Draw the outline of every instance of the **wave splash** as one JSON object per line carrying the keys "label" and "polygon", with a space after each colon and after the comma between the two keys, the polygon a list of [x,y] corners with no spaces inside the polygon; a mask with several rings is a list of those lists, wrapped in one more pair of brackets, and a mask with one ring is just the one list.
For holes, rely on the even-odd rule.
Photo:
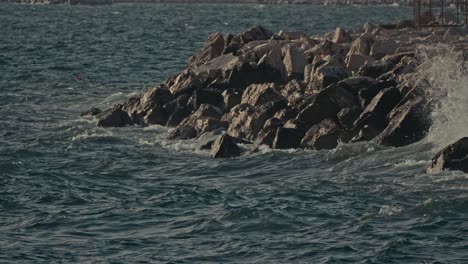
{"label": "wave splash", "polygon": [[429,85],[426,94],[430,100],[433,106],[431,117],[432,121],[432,126],[427,137],[427,141],[433,144],[437,147],[445,146],[463,137],[468,136],[468,63],[462,51],[458,51],[448,45],[443,44],[429,47],[427,46],[422,48],[419,54],[423,62],[421,66],[422,77]]}

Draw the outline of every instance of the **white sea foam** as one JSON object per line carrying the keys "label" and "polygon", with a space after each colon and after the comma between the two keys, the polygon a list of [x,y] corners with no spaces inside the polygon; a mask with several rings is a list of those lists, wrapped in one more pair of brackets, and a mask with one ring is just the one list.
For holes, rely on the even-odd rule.
{"label": "white sea foam", "polygon": [[466,62],[460,52],[455,51],[450,47],[446,45],[438,45],[434,47],[424,47],[420,53],[423,62],[421,69],[422,76],[429,84],[430,88],[427,89],[427,96],[432,100],[434,107],[432,114],[432,125],[427,140],[439,147],[452,143],[460,138],[468,135],[468,74]]}

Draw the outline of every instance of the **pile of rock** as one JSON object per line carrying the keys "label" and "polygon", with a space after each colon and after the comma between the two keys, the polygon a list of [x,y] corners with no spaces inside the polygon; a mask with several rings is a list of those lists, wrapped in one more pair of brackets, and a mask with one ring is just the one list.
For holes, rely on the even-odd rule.
{"label": "pile of rock", "polygon": [[341,142],[374,141],[379,144],[391,146],[403,146],[421,140],[429,128],[429,105],[416,79],[419,62],[414,52],[417,44],[441,41],[445,35],[438,32],[420,32],[407,27],[412,23],[405,22],[394,25],[381,26],[366,24],[363,28],[352,30],[339,29],[324,36],[309,36],[302,32],[282,31],[276,34],[258,25],[237,35],[214,33],[209,36],[202,50],[189,58],[186,68],[181,72],[168,78],[166,82],[122,103],[100,113],[95,109],[88,114],[97,116],[99,126],[105,127],[162,125],[173,128],[169,139],[193,139],[214,131],[223,131],[222,136],[204,147],[212,149],[212,157],[233,157],[241,155],[243,149],[238,147],[238,142],[265,145],[279,149],[299,148],[316,149],[333,149]]}

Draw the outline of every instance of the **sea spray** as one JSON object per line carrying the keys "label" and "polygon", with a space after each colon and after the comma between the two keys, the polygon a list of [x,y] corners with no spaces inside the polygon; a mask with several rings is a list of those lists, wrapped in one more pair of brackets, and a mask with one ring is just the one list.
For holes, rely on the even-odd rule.
{"label": "sea spray", "polygon": [[432,124],[427,140],[435,145],[435,147],[441,147],[451,143],[460,138],[468,135],[468,73],[466,65],[467,62],[461,51],[457,51],[452,47],[448,45],[437,45],[435,46],[425,46],[420,50],[419,55],[423,62],[420,68],[421,77],[429,86],[426,90],[426,94],[433,107],[431,116]]}

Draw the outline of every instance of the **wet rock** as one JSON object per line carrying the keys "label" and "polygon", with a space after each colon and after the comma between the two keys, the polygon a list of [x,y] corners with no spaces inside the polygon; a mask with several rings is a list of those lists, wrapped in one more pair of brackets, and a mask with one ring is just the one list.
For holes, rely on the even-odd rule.
{"label": "wet rock", "polygon": [[247,104],[240,104],[232,108],[230,112],[223,117],[223,120],[227,122],[229,125],[227,133],[235,137],[242,138],[253,141],[255,141],[258,133],[262,128],[265,122],[269,117],[267,114],[261,111],[257,107]]}
{"label": "wet rock", "polygon": [[330,118],[335,118],[340,110],[344,108],[352,107],[358,105],[356,98],[352,94],[342,87],[338,85],[332,85],[315,96],[313,96],[307,104],[299,113],[296,119],[303,124],[307,129],[325,119]]}
{"label": "wet rock", "polygon": [[432,160],[430,167],[427,170],[428,173],[438,173],[442,172],[446,170],[456,170],[468,173],[468,137],[465,137],[446,147],[438,153],[435,156]]}
{"label": "wet rock", "polygon": [[257,142],[260,145],[266,145],[270,147],[274,146],[273,145],[273,142],[276,136],[276,132],[278,128],[283,126],[283,122],[280,119],[276,118],[269,118],[265,123],[261,131],[258,133]]}
{"label": "wet rock", "polygon": [[387,88],[393,87],[397,85],[398,84],[394,81],[381,81],[383,82],[378,82],[364,89],[361,89],[358,94],[360,102],[363,107],[367,106],[376,95],[381,91]]}
{"label": "wet rock", "polygon": [[297,148],[300,146],[301,140],[304,134],[301,130],[292,128],[288,128],[280,127],[276,130],[276,134],[272,144],[273,149],[288,149]]}
{"label": "wet rock", "polygon": [[372,100],[367,106],[362,113],[360,119],[366,115],[371,112],[384,118],[389,114],[396,105],[401,101],[402,97],[400,91],[395,87],[387,88],[379,92]]}
{"label": "wet rock", "polygon": [[316,149],[316,150],[327,149],[334,149],[338,145],[338,141],[340,137],[340,133],[341,129],[339,125],[332,119],[326,119],[311,127],[307,132],[300,143],[303,148]]}
{"label": "wet rock", "polygon": [[427,110],[425,106],[423,98],[419,98],[414,100],[409,101],[403,105],[393,110],[389,115],[390,123],[380,135],[376,139],[376,143],[383,145],[399,147],[411,144],[423,139],[426,135],[430,126]]}
{"label": "wet rock", "polygon": [[97,125],[103,127],[121,127],[132,124],[132,122],[127,112],[122,110],[122,106],[121,105],[117,105],[112,108],[105,111],[97,115],[98,121]]}
{"label": "wet rock", "polygon": [[174,129],[169,137],[171,139],[189,139],[194,138],[204,133],[212,131],[228,125],[220,121],[222,114],[222,110],[212,105],[204,104],[199,107],[200,108],[185,119]]}
{"label": "wet rock", "polygon": [[237,157],[241,155],[241,150],[232,137],[228,134],[224,134],[215,141],[212,145],[211,157],[214,158],[230,158]]}
{"label": "wet rock", "polygon": [[177,107],[171,115],[170,115],[166,124],[166,126],[170,127],[174,127],[179,125],[185,118],[189,116],[191,112],[188,107],[184,106],[179,106],[181,107]]}
{"label": "wet rock", "polygon": [[342,109],[337,115],[338,120],[340,124],[344,127],[349,129],[353,127],[355,122],[358,118],[359,117],[361,112],[361,108],[357,106],[352,106],[354,107],[350,107]]}
{"label": "wet rock", "polygon": [[242,96],[241,103],[244,104],[249,104],[254,106],[258,106],[270,102],[274,101],[287,100],[277,91],[278,87],[273,83],[267,83],[265,84],[253,84],[246,88]]}
{"label": "wet rock", "polygon": [[80,116],[82,117],[91,116],[95,116],[103,112],[101,111],[103,110],[98,109],[100,108],[93,107],[92,108],[88,110],[81,113]]}
{"label": "wet rock", "polygon": [[196,130],[193,126],[187,125],[180,125],[172,131],[168,137],[168,139],[173,140],[177,139],[184,140],[195,138],[198,135]]}
{"label": "wet rock", "polygon": [[283,62],[285,66],[288,77],[289,78],[301,79],[304,75],[304,69],[307,63],[307,59],[304,53],[298,50],[299,49],[293,46],[289,46],[286,50],[286,51]]}

